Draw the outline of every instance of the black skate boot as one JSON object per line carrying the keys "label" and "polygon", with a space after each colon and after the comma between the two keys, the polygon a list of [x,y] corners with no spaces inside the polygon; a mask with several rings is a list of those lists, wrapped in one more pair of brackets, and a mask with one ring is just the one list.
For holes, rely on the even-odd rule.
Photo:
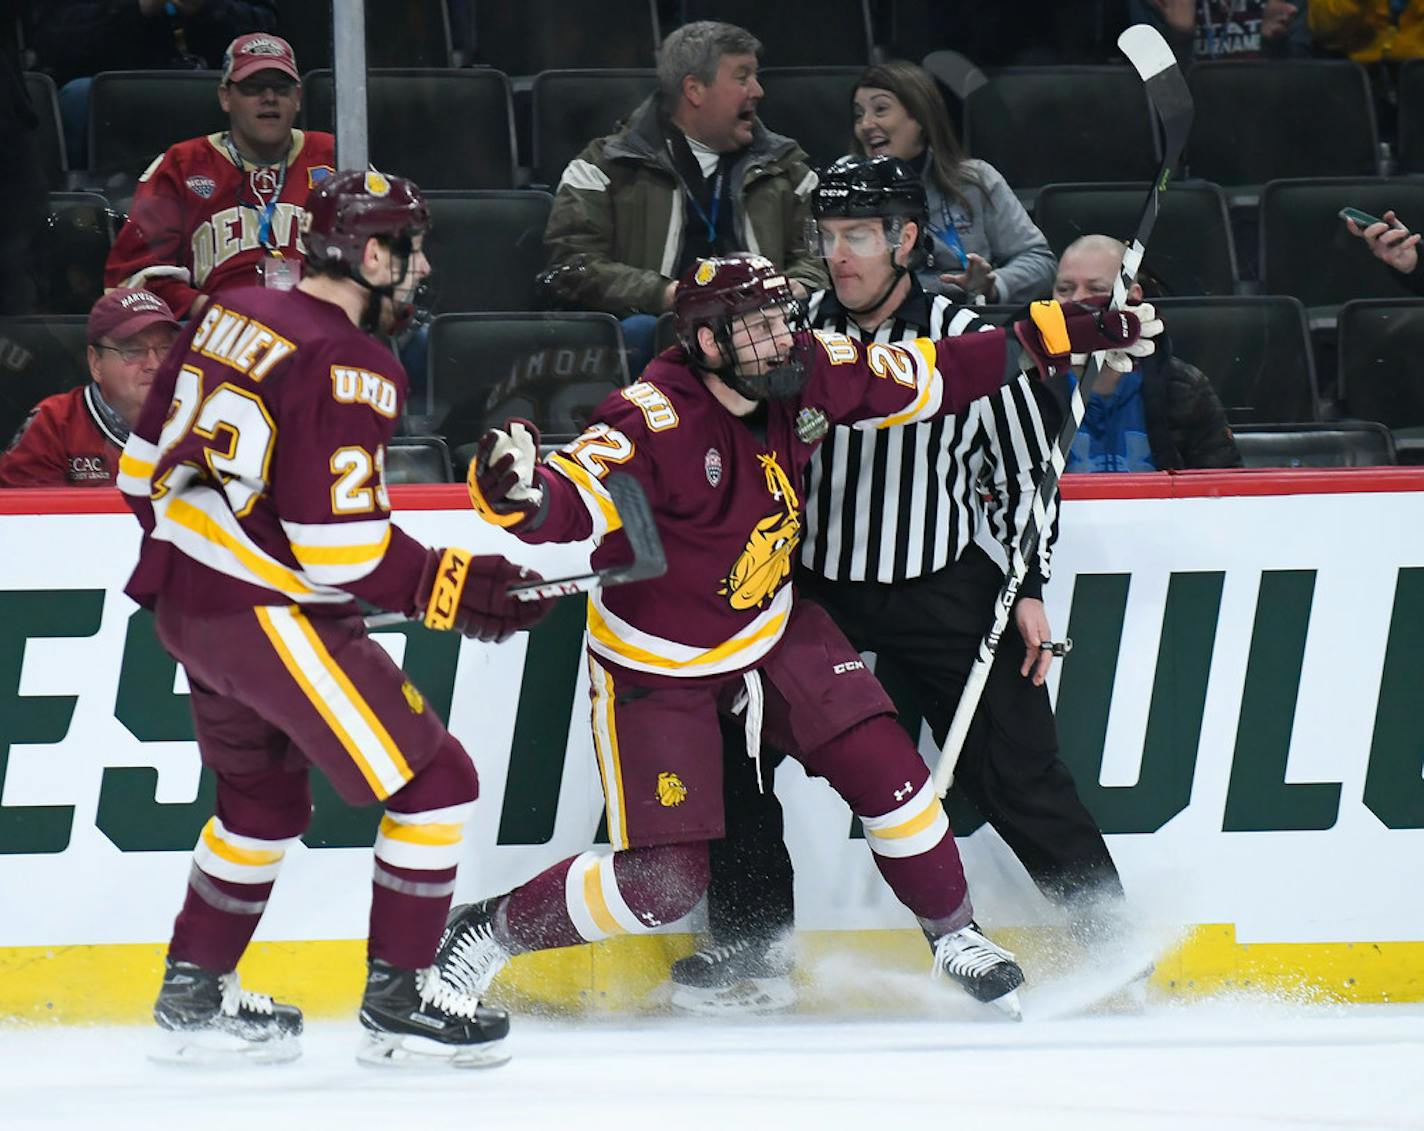
{"label": "black skate boot", "polygon": [[482,998],[497,974],[509,961],[511,953],[495,936],[494,917],[502,895],[475,903],[453,906],[437,949],[436,964],[444,982],[458,992],[477,999]]}
{"label": "black skate boot", "polygon": [[154,1009],[154,1017],[163,1034],[159,1045],[150,1051],[150,1059],[165,1063],[187,1064],[254,1063],[278,1063],[293,1060],[301,1054],[299,1038],[303,1028],[302,1014],[295,1006],[274,1002],[270,996],[243,991],[236,972],[217,974],[187,962],[167,959],[164,979]]}
{"label": "black skate boot", "polygon": [[795,1003],[796,993],[790,977],[793,963],[793,940],[789,935],[770,940],[743,938],[724,945],[710,945],[674,963],[671,969],[671,1004],[683,1011],[706,1014],[766,1013],[788,1009]]}
{"label": "black skate boot", "polygon": [[505,1063],[510,1055],[503,1045],[509,1030],[508,1013],[481,1005],[476,998],[456,990],[442,979],[436,965],[420,970],[403,969],[374,958],[368,962],[368,978],[359,1017],[368,1034],[357,1058],[361,1063],[384,1066],[443,1065],[454,1067],[487,1067]]}
{"label": "black skate boot", "polygon": [[989,940],[972,920],[967,926],[930,940],[934,956],[932,971],[934,976],[953,980],[978,1001],[991,1004],[1015,1020],[1023,1019],[1016,989],[1024,983],[1024,975],[1013,954]]}

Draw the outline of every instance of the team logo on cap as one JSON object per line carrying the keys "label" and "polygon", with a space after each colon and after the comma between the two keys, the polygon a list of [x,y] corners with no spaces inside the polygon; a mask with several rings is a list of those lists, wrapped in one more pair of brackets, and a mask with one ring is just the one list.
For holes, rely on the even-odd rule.
{"label": "team logo on cap", "polygon": [[390,182],[380,173],[374,170],[369,170],[365,175],[365,185],[366,191],[375,196],[387,196],[390,191]]}
{"label": "team logo on cap", "polygon": [[195,175],[186,179],[185,183],[190,190],[203,199],[211,199],[216,189],[215,181],[208,177]]}
{"label": "team logo on cap", "polygon": [[723,462],[720,452],[715,448],[708,448],[704,458],[704,469],[707,480],[712,487],[716,487],[719,483],[722,476]]}
{"label": "team logo on cap", "polygon": [[694,277],[694,281],[699,285],[706,285],[711,282],[716,273],[716,265],[711,259],[705,259],[700,262]]}
{"label": "team logo on cap", "polygon": [[240,48],[240,54],[258,56],[284,57],[287,53],[286,46],[280,41],[267,38],[254,38]]}

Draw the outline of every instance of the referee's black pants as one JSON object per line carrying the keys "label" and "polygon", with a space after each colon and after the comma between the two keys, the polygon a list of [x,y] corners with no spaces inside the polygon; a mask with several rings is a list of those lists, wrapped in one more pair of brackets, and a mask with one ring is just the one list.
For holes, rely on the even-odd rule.
{"label": "referee's black pants", "polygon": [[[1070,773],[1058,755],[1056,729],[1047,689],[1019,674],[1026,651],[1022,638],[1012,622],[1004,633],[956,769],[954,790],[961,790],[1010,847],[1043,894],[1061,905],[1092,898],[1122,896],[1120,881],[1097,824],[1079,798]],[[981,640],[991,622],[994,603],[1004,576],[979,546],[969,546],[957,562],[932,575],[894,585],[827,580],[802,569],[797,576],[798,596],[823,605],[857,648],[894,664],[908,681],[938,743],[943,741]],[[758,792],[755,768],[746,756],[745,737],[735,722],[724,722],[726,837],[711,845],[711,881],[708,894],[709,931],[714,942],[725,943],[744,936],[769,937],[791,929],[794,921],[791,862],[784,843],[781,807],[771,790],[772,769],[779,756],[763,749],[762,774],[767,792]]]}

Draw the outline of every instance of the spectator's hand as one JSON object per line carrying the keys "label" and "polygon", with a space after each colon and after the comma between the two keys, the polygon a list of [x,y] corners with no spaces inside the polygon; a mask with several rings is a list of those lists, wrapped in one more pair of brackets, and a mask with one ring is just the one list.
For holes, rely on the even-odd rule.
{"label": "spectator's hand", "polygon": [[1031,677],[1034,686],[1042,686],[1054,660],[1053,651],[1039,647],[1044,643],[1052,640],[1050,627],[1043,602],[1039,599],[1025,597],[1019,599],[1014,608],[1015,623],[1025,643],[1026,652],[1020,671],[1021,676]]}
{"label": "spectator's hand", "polygon": [[1286,0],[1266,0],[1263,11],[1261,29],[1262,37],[1268,39],[1280,38],[1287,33],[1298,12],[1297,5]]}
{"label": "spectator's hand", "polygon": [[971,298],[983,293],[988,301],[997,301],[997,290],[991,275],[993,267],[985,258],[971,252],[968,256],[967,270],[961,273],[947,273],[940,276],[940,282],[960,287]]}
{"label": "spectator's hand", "polygon": [[1171,30],[1180,34],[1189,34],[1195,29],[1197,0],[1147,0],[1160,15]]}
{"label": "spectator's hand", "polygon": [[490,429],[482,435],[467,475],[467,486],[472,507],[486,522],[505,527],[515,526],[537,515],[543,504],[543,489],[536,473],[539,437],[538,429],[526,421],[514,419],[507,423],[504,430]]}
{"label": "spectator's hand", "polygon": [[1412,273],[1418,267],[1419,257],[1416,246],[1421,238],[1420,233],[1411,233],[1398,219],[1394,210],[1384,212],[1383,222],[1371,225],[1362,230],[1353,220],[1346,220],[1347,227],[1351,233],[1364,239],[1374,255],[1389,266],[1404,274]]}

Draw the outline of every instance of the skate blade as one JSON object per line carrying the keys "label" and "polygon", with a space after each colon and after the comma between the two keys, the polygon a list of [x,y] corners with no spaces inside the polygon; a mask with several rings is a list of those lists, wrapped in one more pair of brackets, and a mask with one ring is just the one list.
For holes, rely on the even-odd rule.
{"label": "skate blade", "polygon": [[370,1067],[416,1070],[434,1070],[496,1067],[510,1061],[511,1055],[503,1038],[474,1045],[449,1045],[412,1035],[367,1033],[356,1055],[357,1062]]}
{"label": "skate blade", "polygon": [[673,983],[669,1002],[674,1008],[687,1013],[712,1016],[720,1016],[775,1013],[785,1011],[793,1007],[796,1001],[796,991],[789,978],[748,978],[729,986],[716,989],[702,989]]}
{"label": "skate blade", "polygon": [[1018,990],[1014,989],[998,998],[994,999],[987,1003],[1014,1021],[1020,1022],[1024,1019]]}
{"label": "skate blade", "polygon": [[285,1037],[259,1042],[249,1042],[228,1034],[204,1031],[161,1031],[150,1042],[146,1051],[147,1059],[154,1063],[175,1066],[209,1068],[237,1068],[288,1063],[299,1058],[302,1051],[298,1037]]}

